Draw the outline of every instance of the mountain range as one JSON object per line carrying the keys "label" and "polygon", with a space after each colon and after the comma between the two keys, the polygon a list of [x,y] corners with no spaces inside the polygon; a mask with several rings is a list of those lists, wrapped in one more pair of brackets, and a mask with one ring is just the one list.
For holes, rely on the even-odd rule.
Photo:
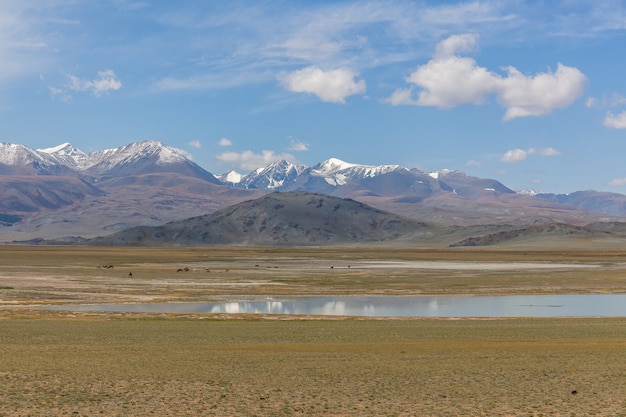
{"label": "mountain range", "polygon": [[235,172],[214,175],[193,162],[184,152],[155,141],[141,141],[117,148],[85,153],[67,143],[56,147],[35,150],[22,145],[0,143],[0,241],[80,237],[89,238],[106,235],[139,226],[156,226],[214,213],[242,202],[256,200],[272,192],[302,192],[355,200],[375,210],[438,226],[438,230],[454,231],[454,239],[470,238],[472,233],[480,235],[529,226],[563,224],[579,227],[592,223],[621,222],[626,215],[626,195],[585,190],[568,195],[517,193],[496,180],[473,177],[460,171],[446,170],[430,173],[397,165],[370,166],[351,163],[332,158],[311,167],[280,161],[243,175]]}

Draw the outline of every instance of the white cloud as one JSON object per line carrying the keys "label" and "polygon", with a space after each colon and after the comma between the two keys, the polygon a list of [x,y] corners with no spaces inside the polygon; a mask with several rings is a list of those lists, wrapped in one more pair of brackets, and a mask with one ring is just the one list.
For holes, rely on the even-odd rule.
{"label": "white cloud", "polygon": [[500,159],[503,162],[511,163],[515,163],[520,162],[526,160],[528,156],[528,152],[524,150],[520,149],[515,149],[507,151]]}
{"label": "white cloud", "polygon": [[290,146],[288,149],[292,151],[308,151],[309,149],[309,145],[301,141],[292,139],[291,142]]}
{"label": "white cloud", "polygon": [[221,138],[218,143],[219,146],[226,147],[232,146],[232,141],[226,138]]}
{"label": "white cloud", "polygon": [[478,161],[474,160],[469,160],[466,164],[466,166],[471,167],[482,167],[482,163]]}
{"label": "white cloud", "polygon": [[550,148],[547,148],[536,150],[532,148],[528,151],[531,153],[536,154],[543,156],[557,156],[561,155],[561,152],[553,148],[549,147]]}
{"label": "white cloud", "polygon": [[507,108],[504,119],[509,120],[518,117],[547,115],[554,109],[567,107],[583,94],[586,84],[586,78],[581,71],[575,68],[565,66],[559,63],[555,72],[540,73],[534,76],[527,76],[511,66],[506,69],[508,76],[502,79],[500,89],[498,93],[500,102]]}
{"label": "white cloud", "polygon": [[260,153],[255,153],[249,150],[241,152],[227,152],[217,155],[217,159],[222,162],[230,164],[244,170],[251,170],[282,160],[286,160],[292,162],[297,162],[297,159],[293,155],[286,153],[278,154],[270,150],[264,150]]}
{"label": "white cloud", "polygon": [[626,128],[626,110],[616,115],[610,112],[607,114],[603,122],[604,126],[613,128],[618,129],[622,129]]}
{"label": "white cloud", "polygon": [[477,35],[473,34],[464,34],[462,35],[453,35],[442,41],[436,46],[435,59],[442,59],[461,53],[474,51],[477,45]]}
{"label": "white cloud", "polygon": [[[559,63],[555,72],[540,73],[533,76],[524,75],[514,67],[506,67],[506,76],[500,75],[478,65],[472,57],[458,56],[459,52],[469,52],[475,48],[477,37],[473,35],[456,35],[441,41],[437,46],[434,57],[427,63],[418,67],[406,80],[412,87],[396,90],[387,101],[393,105],[408,105],[431,106],[447,109],[463,104],[483,104],[490,95],[495,95],[499,103],[506,108],[504,121],[519,117],[546,115],[556,108],[562,108],[571,104],[582,95],[586,85],[586,77],[578,69],[566,66]],[[412,96],[414,87],[419,88],[416,99]]]}
{"label": "white cloud", "polygon": [[357,74],[353,71],[346,68],[341,68],[327,71],[315,66],[311,66],[288,73],[283,73],[279,74],[278,79],[287,90],[294,92],[315,94],[324,102],[345,103],[346,98],[352,95],[359,94],[363,94],[366,90],[366,84],[364,80],[355,81]]}
{"label": "white cloud", "polygon": [[550,147],[541,149],[530,148],[527,150],[519,149],[515,149],[507,151],[500,159],[500,161],[508,163],[518,163],[523,161],[527,159],[529,155],[552,156],[558,156],[562,154],[559,151]]}
{"label": "white cloud", "polygon": [[202,146],[201,142],[198,140],[193,140],[188,143],[189,145],[190,146],[197,149],[200,149]]}
{"label": "white cloud", "polygon": [[107,69],[97,73],[98,77],[92,80],[81,79],[72,74],[68,74],[70,81],[68,87],[70,90],[79,92],[90,91],[94,96],[98,97],[111,90],[118,90],[122,87],[122,83],[117,77],[113,70]]}
{"label": "white cloud", "polygon": [[473,59],[467,57],[450,56],[440,59],[432,60],[428,63],[420,67],[407,78],[408,82],[421,88],[416,104],[422,106],[432,106],[445,109],[455,107],[461,104],[469,103],[476,104],[483,104],[489,94],[498,92],[499,86],[499,78],[482,67],[479,67]]}
{"label": "white cloud", "polygon": [[609,185],[614,186],[622,186],[626,185],[626,178],[614,178],[616,179],[612,179],[609,183]]}

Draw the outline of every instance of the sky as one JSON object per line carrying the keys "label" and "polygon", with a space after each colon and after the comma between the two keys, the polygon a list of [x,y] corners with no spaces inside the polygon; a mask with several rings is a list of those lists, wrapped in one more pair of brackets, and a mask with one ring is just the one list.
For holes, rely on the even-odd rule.
{"label": "sky", "polygon": [[195,0],[1,0],[0,5],[0,141],[44,149],[68,142],[85,152],[117,147],[144,140],[157,140],[186,152],[193,161],[216,175],[232,170],[244,173],[282,159],[310,167],[331,157],[358,164],[374,165],[396,164],[429,172],[444,169],[460,170],[472,176],[496,179],[515,190],[562,193],[591,189],[626,194],[626,1],[602,0],[525,1],[291,0],[217,1]]}

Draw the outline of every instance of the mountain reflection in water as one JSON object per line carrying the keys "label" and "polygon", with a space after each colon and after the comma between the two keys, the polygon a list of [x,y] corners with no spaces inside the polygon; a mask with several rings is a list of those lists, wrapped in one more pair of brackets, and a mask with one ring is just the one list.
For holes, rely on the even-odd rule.
{"label": "mountain reflection in water", "polygon": [[253,314],[316,315],[387,317],[582,317],[626,317],[626,294],[579,294],[575,295],[526,295],[504,296],[314,296],[288,297],[255,297],[235,298],[221,302],[199,303],[165,303],[53,306],[47,308],[58,310],[91,310],[89,311],[201,313]]}

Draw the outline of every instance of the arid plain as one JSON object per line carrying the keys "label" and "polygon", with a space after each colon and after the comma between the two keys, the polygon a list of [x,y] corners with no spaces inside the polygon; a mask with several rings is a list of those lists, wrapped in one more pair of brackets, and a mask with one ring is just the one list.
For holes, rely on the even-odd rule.
{"label": "arid plain", "polygon": [[111,416],[226,416],[230,415],[313,416],[421,416],[492,415],[513,416],[626,416],[626,318],[373,318],[185,313],[114,313],[45,310],[46,305],[97,303],[212,301],[247,295],[348,295],[549,294],[626,293],[626,251],[601,249],[531,250],[356,248],[141,248],[0,246],[0,416],[106,415]]}

